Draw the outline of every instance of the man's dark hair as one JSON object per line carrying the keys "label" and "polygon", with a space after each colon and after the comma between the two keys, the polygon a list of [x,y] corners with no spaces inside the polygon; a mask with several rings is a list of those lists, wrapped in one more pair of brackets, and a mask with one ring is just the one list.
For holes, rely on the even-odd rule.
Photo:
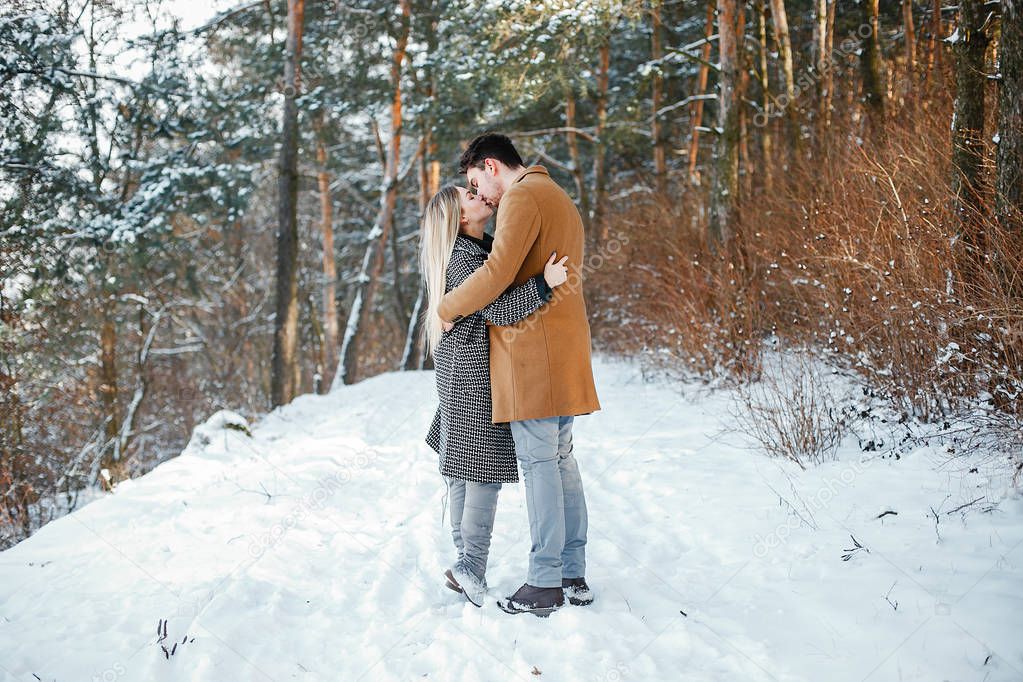
{"label": "man's dark hair", "polygon": [[465,174],[470,167],[483,169],[485,159],[494,158],[510,168],[516,168],[524,165],[523,160],[508,137],[499,133],[487,132],[476,136],[469,144],[460,159],[459,168],[459,174]]}

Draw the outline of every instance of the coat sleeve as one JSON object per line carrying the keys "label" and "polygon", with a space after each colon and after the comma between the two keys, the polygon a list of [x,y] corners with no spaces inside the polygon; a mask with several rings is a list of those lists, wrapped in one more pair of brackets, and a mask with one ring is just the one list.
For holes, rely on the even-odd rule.
{"label": "coat sleeve", "polygon": [[506,193],[499,210],[492,249],[484,264],[455,289],[443,296],[438,309],[439,316],[446,321],[452,321],[479,311],[492,302],[511,285],[527,255],[538,237],[541,222],[538,207],[527,191],[514,188]]}
{"label": "coat sleeve", "polygon": [[[553,292],[547,285],[541,273],[520,285],[511,287],[479,311],[485,320],[496,326],[507,326],[512,325],[526,318],[551,299]],[[480,254],[471,254],[457,249],[452,255],[447,272],[446,290],[450,290],[459,286],[485,265],[487,259]]]}

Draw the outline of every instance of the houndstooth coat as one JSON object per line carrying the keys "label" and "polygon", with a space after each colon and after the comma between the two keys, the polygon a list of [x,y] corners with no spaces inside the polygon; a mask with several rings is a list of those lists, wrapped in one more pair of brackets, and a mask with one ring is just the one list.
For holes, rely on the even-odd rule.
{"label": "houndstooth coat", "polygon": [[[508,423],[493,424],[487,323],[498,326],[507,326],[523,320],[550,300],[551,292],[541,274],[519,285],[510,288],[483,309],[460,320],[451,331],[444,333],[434,353],[439,406],[425,441],[439,454],[439,468],[442,475],[473,482],[516,482],[518,478],[514,444]],[[446,273],[446,292],[457,287],[485,262],[492,241],[489,234],[482,240],[460,234],[456,238]]]}

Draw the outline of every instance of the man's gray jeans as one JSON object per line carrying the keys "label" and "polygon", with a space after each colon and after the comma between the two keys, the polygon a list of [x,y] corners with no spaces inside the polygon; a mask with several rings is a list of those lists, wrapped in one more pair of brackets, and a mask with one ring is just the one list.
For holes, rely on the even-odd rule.
{"label": "man's gray jeans", "polygon": [[484,582],[496,511],[498,496],[502,483],[478,483],[444,476],[450,498],[450,520],[452,536],[458,553],[457,563]]}
{"label": "man's gray jeans", "polygon": [[585,549],[587,533],[587,511],[579,469],[573,453],[572,432],[574,416],[563,416],[509,422],[524,484],[532,544],[526,583],[536,587],[561,587],[563,578],[585,577]]}

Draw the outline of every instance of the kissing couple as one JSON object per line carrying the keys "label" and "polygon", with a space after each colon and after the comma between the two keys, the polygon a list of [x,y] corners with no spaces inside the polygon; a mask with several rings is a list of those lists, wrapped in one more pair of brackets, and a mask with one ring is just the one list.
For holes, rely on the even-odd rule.
{"label": "kissing couple", "polygon": [[[587,510],[579,468],[573,452],[572,430],[574,417],[600,410],[591,367],[591,340],[583,293],[581,272],[585,237],[581,216],[569,195],[538,165],[526,167],[509,137],[489,132],[473,138],[461,157],[459,170],[469,187],[445,186],[429,201],[423,217],[420,259],[428,299],[424,322],[427,346],[434,359],[439,406],[425,441],[439,454],[439,469],[450,499],[450,526],[458,557],[445,573],[446,585],[479,608],[487,591],[486,568],[501,484],[517,482],[521,467],[532,543],[525,583],[513,594],[496,602],[504,612],[548,616],[566,603],[588,606],[595,598],[585,579]],[[493,238],[483,231],[495,208],[498,212]]]}

